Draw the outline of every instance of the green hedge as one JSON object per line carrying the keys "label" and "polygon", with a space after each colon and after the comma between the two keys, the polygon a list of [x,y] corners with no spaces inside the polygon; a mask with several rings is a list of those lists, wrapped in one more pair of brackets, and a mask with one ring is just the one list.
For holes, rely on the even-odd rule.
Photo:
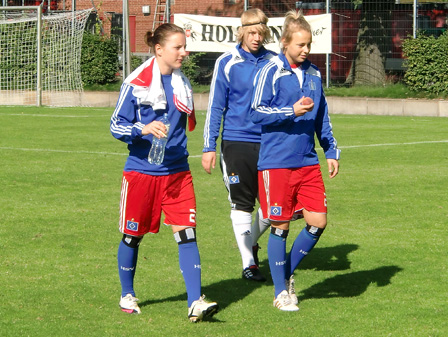
{"label": "green hedge", "polygon": [[119,70],[118,51],[118,45],[115,40],[102,36],[86,32],[83,37],[81,59],[81,73],[83,84],[105,84],[117,81],[117,74]]}
{"label": "green hedge", "polygon": [[182,71],[189,80],[192,85],[196,85],[198,84],[198,80],[201,75],[200,68],[198,64],[199,58],[204,55],[206,54],[202,52],[198,52],[200,53],[191,53],[183,60],[181,69]]}
{"label": "green hedge", "polygon": [[448,93],[448,31],[445,31],[440,37],[428,36],[421,34],[415,39],[410,38],[405,40],[402,47],[406,61],[407,70],[404,77],[404,80],[408,87],[414,91],[423,91],[435,94]]}

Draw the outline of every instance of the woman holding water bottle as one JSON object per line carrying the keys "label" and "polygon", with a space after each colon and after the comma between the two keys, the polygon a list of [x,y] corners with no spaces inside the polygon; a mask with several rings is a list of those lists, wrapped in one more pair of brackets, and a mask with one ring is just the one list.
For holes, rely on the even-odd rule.
{"label": "woman holding water bottle", "polygon": [[111,119],[110,130],[114,137],[128,144],[129,154],[124,169],[122,181],[120,209],[119,229],[123,236],[118,249],[118,268],[122,291],[119,304],[123,312],[141,314],[134,291],[134,279],[140,242],[145,234],[158,232],[160,227],[161,211],[165,214],[164,224],[171,227],[178,246],[180,268],[186,285],[188,305],[188,318],[193,322],[198,322],[206,316],[211,316],[219,310],[216,302],[207,302],[201,292],[201,277],[200,258],[196,240],[196,204],[193,184],[188,162],[186,128],[188,119],[189,130],[193,131],[195,123],[191,85],[180,69],[183,60],[187,54],[185,49],[186,43],[184,31],[174,24],[167,23],[158,27],[154,32],[149,32],[144,36],[153,56],[126,78],[122,86],[117,104]]}

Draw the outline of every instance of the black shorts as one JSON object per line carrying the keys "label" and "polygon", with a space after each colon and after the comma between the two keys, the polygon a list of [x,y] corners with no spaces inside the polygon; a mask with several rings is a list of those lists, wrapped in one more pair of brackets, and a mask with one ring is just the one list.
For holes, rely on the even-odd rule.
{"label": "black shorts", "polygon": [[253,212],[256,200],[258,197],[258,173],[257,164],[259,155],[260,143],[255,143],[223,140],[221,146],[221,157],[220,164],[224,182],[226,187],[229,192],[229,199],[232,209],[249,212]]}

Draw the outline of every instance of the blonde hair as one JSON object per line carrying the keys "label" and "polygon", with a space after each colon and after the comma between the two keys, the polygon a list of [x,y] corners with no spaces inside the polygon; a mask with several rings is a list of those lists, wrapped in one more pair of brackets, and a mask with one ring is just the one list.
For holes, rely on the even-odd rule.
{"label": "blonde hair", "polygon": [[267,26],[268,18],[263,11],[257,8],[253,8],[255,9],[250,9],[245,11],[241,16],[241,22],[242,26],[238,28],[237,40],[240,44],[244,39],[245,35],[251,27],[255,28],[257,31],[263,38],[262,44],[266,44],[270,40],[271,36],[269,27]]}
{"label": "blonde hair", "polygon": [[[287,44],[290,42],[294,33],[302,30],[310,33],[312,37],[311,26],[305,18],[301,9],[298,13],[294,10],[286,12],[281,39],[282,43],[283,41]],[[282,47],[283,51],[284,49],[283,45]]]}

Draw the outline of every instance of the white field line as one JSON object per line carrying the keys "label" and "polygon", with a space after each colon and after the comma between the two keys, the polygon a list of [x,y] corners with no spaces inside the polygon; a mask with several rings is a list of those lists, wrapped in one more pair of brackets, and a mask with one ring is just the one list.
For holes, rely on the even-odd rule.
{"label": "white field line", "polygon": [[[28,151],[44,152],[67,153],[87,154],[104,155],[111,155],[126,156],[129,154],[127,153],[102,152],[96,151],[80,151],[62,150],[50,149],[28,148],[6,147],[1,147],[0,145],[0,150]],[[424,141],[416,142],[394,143],[372,144],[362,145],[344,146],[338,147],[341,149],[353,149],[369,147],[394,146],[414,145],[421,144],[447,143],[448,143],[448,140],[439,140],[437,141]],[[189,158],[201,158],[203,155],[190,155]],[[321,148],[317,148],[318,150],[322,150]]]}
{"label": "white field line", "polygon": [[359,145],[347,146],[343,146],[337,148],[344,149],[356,148],[371,147],[390,146],[396,146],[409,145],[424,144],[443,143],[447,143],[448,141],[448,140],[440,140],[436,141],[423,141],[415,142],[395,143],[391,143],[375,144]]}
{"label": "white field line", "polygon": [[113,155],[126,156],[129,154],[127,153],[115,153],[109,152],[89,151],[84,151],[60,150],[52,149],[26,148],[6,147],[0,147],[0,150],[11,150],[24,151],[45,152],[65,153],[76,154],[87,154],[108,155]]}
{"label": "white field line", "polygon": [[84,116],[76,115],[56,115],[36,114],[24,114],[17,113],[13,114],[0,114],[0,116],[6,116],[4,115],[11,116],[23,116],[40,117],[44,117],[67,118],[95,118],[102,117],[100,118],[109,117],[109,115],[88,115]]}

